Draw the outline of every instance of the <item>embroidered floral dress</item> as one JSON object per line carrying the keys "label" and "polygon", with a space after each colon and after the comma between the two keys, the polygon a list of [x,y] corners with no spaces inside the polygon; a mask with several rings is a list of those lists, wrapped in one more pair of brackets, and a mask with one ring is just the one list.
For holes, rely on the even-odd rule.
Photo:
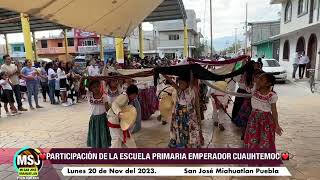
{"label": "embroidered floral dress", "polygon": [[252,111],[248,120],[244,140],[244,146],[247,148],[256,148],[271,149],[275,149],[275,123],[272,116],[271,111],[271,104],[276,103],[278,98],[277,94],[274,92],[270,92],[266,95],[263,95],[256,90],[254,90],[252,94],[251,105],[252,103]]}
{"label": "embroidered floral dress", "polygon": [[178,93],[177,97],[176,106],[172,118],[170,130],[170,141],[168,146],[171,148],[197,148],[201,147],[201,127],[197,119],[196,112],[194,104],[195,100],[195,93],[193,89],[189,88],[185,90]]}

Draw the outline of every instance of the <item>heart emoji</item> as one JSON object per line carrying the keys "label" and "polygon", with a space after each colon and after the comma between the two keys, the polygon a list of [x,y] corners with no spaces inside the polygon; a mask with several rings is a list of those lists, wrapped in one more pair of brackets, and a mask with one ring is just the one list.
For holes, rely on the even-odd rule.
{"label": "heart emoji", "polygon": [[281,154],[282,160],[289,160],[289,154],[290,153],[286,152]]}
{"label": "heart emoji", "polygon": [[46,160],[46,155],[47,154],[43,153],[39,155],[39,158],[42,160]]}

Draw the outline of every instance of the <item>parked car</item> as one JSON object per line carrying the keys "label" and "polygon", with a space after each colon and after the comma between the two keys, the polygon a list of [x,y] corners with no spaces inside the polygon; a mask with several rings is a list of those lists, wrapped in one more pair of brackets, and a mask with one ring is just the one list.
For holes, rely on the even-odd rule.
{"label": "parked car", "polygon": [[[287,79],[287,74],[286,70],[282,67],[276,59],[262,59],[263,66],[262,70],[268,73],[270,73],[274,75],[276,79],[276,81],[280,82],[284,82],[285,83]],[[251,59],[253,60],[257,62],[257,59]]]}

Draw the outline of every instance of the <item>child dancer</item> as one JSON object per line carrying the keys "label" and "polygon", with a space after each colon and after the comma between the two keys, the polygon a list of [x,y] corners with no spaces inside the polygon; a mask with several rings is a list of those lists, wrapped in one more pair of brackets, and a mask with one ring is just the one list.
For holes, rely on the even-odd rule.
{"label": "child dancer", "polygon": [[[17,114],[17,110],[15,106],[14,105],[14,100],[12,87],[9,81],[7,73],[3,71],[3,72],[0,73],[0,84],[2,88],[3,91],[2,95],[1,100],[4,104],[4,106],[7,116],[13,115]],[[8,104],[10,105],[11,113],[10,112],[8,108]]]}
{"label": "child dancer", "polygon": [[[242,105],[235,120],[235,125],[242,128],[242,133],[241,140],[245,139],[244,138],[244,134],[246,129],[248,119],[251,113],[252,108],[251,103],[251,98],[244,98],[243,104]],[[262,70],[256,69],[253,75],[253,81],[247,81],[251,83],[247,84],[246,83],[247,87],[246,89],[247,93],[251,93],[252,91],[255,87],[259,76],[264,73]]]}
{"label": "child dancer", "polygon": [[125,92],[118,96],[113,102],[107,114],[108,116],[108,127],[110,128],[110,132],[112,139],[111,144],[111,148],[121,148],[123,144],[124,145],[129,148],[135,148],[136,146],[134,138],[130,133],[128,130],[124,131],[121,130],[120,125],[120,120],[122,115],[121,110],[121,108],[125,107],[127,105],[137,97],[139,91],[137,86],[135,85],[130,85]]}
{"label": "child dancer", "polygon": [[[131,129],[131,133],[133,134],[140,131],[141,127],[141,108],[139,100],[138,99],[138,95],[132,102],[131,100],[131,105],[133,105],[136,109],[137,113],[137,117],[134,125]],[[130,85],[134,85],[134,80],[132,79],[127,79],[124,82],[123,86],[122,84],[122,91],[125,92]]]}
{"label": "child dancer", "polygon": [[90,106],[91,117],[90,118],[88,134],[87,142],[87,146],[95,148],[106,148],[110,147],[111,143],[111,138],[109,129],[106,125],[107,120],[106,115],[107,99],[107,95],[102,91],[101,90],[101,84],[99,80],[93,80],[89,82],[89,90],[87,94],[87,96]]}
{"label": "child dancer", "polygon": [[203,140],[201,132],[201,128],[200,123],[197,118],[195,96],[195,91],[192,86],[189,85],[190,78],[178,78],[177,84],[173,82],[171,78],[165,75],[164,76],[177,91],[177,96],[175,108],[172,118],[170,130],[170,137],[169,148],[200,148]]}
{"label": "child dancer", "polygon": [[[158,96],[160,100],[159,103],[161,102],[161,99],[167,96],[171,96],[171,97],[174,101],[176,98],[176,92],[174,88],[173,88],[168,80],[166,80],[162,86],[160,85],[158,86],[157,91]],[[169,119],[165,119],[165,117],[164,117],[160,114],[157,118],[157,120],[162,122],[162,125],[164,125],[168,124],[166,123],[171,121],[172,117],[166,117]]]}
{"label": "child dancer", "polygon": [[[210,88],[209,93],[212,98],[213,114],[214,125],[219,127],[220,131],[224,131],[225,129],[224,125],[223,125],[225,120],[227,119],[227,110],[229,99],[230,98],[229,95],[220,91]],[[226,90],[227,88],[227,84],[222,84],[225,82],[223,81],[215,83],[219,83],[224,87],[219,87],[223,90]]]}
{"label": "child dancer", "polygon": [[244,146],[247,148],[256,148],[275,149],[275,133],[281,136],[283,131],[278,122],[278,116],[276,104],[278,98],[277,94],[273,91],[273,87],[275,82],[275,77],[270,74],[265,73],[260,75],[256,84],[256,89],[253,90],[251,102],[252,106],[252,111],[248,120],[247,126],[244,139]]}

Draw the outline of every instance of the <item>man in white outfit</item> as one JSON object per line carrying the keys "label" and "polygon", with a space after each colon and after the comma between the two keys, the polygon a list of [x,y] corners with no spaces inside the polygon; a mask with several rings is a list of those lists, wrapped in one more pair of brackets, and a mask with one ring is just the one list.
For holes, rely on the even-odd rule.
{"label": "man in white outfit", "polygon": [[302,52],[302,55],[299,62],[299,78],[302,79],[304,77],[306,66],[310,61],[309,57],[304,53],[306,52]]}
{"label": "man in white outfit", "polygon": [[292,77],[294,81],[296,80],[295,75],[296,77],[296,72],[299,66],[299,56],[297,52],[295,52],[293,56],[293,72]]}
{"label": "man in white outfit", "polygon": [[122,108],[128,105],[129,101],[133,101],[136,97],[138,94],[138,89],[136,85],[131,85],[127,88],[126,92],[120,95],[115,99],[110,108],[107,114],[108,121],[108,125],[110,132],[111,137],[112,139],[111,144],[111,148],[122,148],[124,144],[124,146],[130,148],[136,148],[136,146],[134,138],[129,131],[130,130],[123,131],[120,126],[120,122],[122,114],[121,112]]}

